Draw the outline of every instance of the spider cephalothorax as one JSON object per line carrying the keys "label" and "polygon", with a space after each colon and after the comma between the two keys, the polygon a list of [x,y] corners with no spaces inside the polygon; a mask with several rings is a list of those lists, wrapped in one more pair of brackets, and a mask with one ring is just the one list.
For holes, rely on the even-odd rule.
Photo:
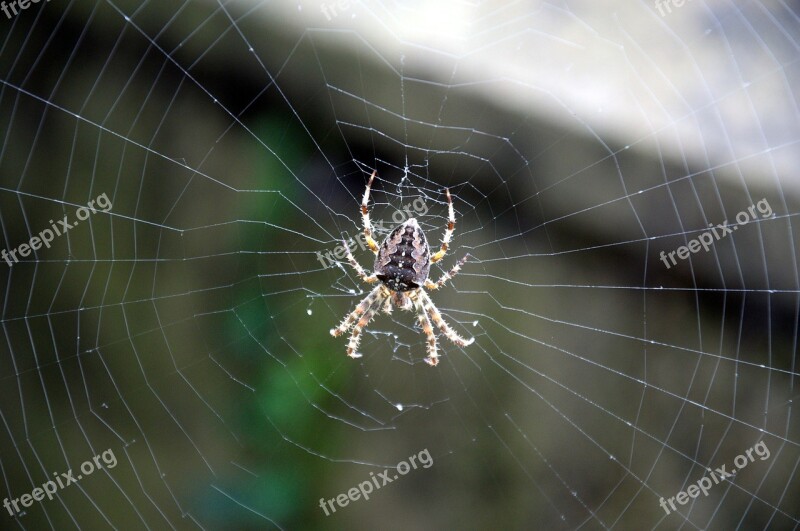
{"label": "spider cephalothorax", "polygon": [[353,328],[347,350],[347,355],[355,359],[362,356],[356,352],[362,330],[379,310],[390,313],[394,305],[405,310],[416,309],[419,321],[428,341],[426,362],[432,366],[438,364],[438,354],[431,319],[446,337],[459,346],[467,346],[473,342],[474,338],[466,340],[458,335],[445,321],[423,288],[431,290],[439,289],[459,271],[467,256],[458,261],[456,265],[435,283],[428,279],[431,265],[444,258],[456,224],[450,191],[446,190],[449,215],[447,228],[439,251],[432,256],[424,233],[414,217],[394,229],[379,247],[372,237],[372,231],[367,204],[371,187],[377,171],[373,171],[364,194],[361,207],[366,242],[376,256],[373,275],[368,275],[354,257],[345,243],[348,261],[362,280],[369,284],[380,282],[358,305],[331,334],[336,337]]}

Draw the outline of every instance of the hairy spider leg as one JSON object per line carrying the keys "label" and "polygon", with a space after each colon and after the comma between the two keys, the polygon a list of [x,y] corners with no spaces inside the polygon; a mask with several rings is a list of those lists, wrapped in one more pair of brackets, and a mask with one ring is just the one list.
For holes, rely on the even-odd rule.
{"label": "hairy spider leg", "polygon": [[461,267],[468,259],[471,255],[467,254],[455,264],[453,268],[449,271],[443,274],[441,278],[437,282],[433,283],[430,279],[426,279],[424,287],[429,290],[436,290],[442,287],[446,282],[450,280],[459,272]]}
{"label": "hairy spider leg", "polygon": [[430,262],[435,263],[442,259],[446,255],[455,227],[455,220],[454,209],[449,189],[446,189],[446,194],[448,202],[448,214],[449,212],[448,224],[442,241],[440,250],[438,252],[431,256]]}
{"label": "hairy spider leg", "polygon": [[383,285],[379,285],[371,291],[341,323],[337,328],[329,330],[333,337],[337,337],[350,329],[357,320],[362,316],[378,301],[382,302],[382,300],[385,295],[384,287]]}
{"label": "hairy spider leg", "polygon": [[[427,349],[428,355],[425,359],[425,362],[432,366],[436,366],[439,361],[436,340],[430,320],[427,314],[421,298],[415,296],[414,301],[414,306],[417,311],[417,316],[421,327],[427,338]],[[421,293],[423,291],[417,290]]]}
{"label": "hairy spider leg", "polygon": [[463,347],[470,345],[474,342],[474,338],[465,339],[460,336],[446,323],[438,310],[435,306],[426,292],[420,290],[420,296],[424,308],[436,325],[447,338],[456,345]]}
{"label": "hairy spider leg", "polygon": [[379,310],[383,304],[380,296],[364,313],[353,328],[349,341],[347,349],[347,355],[352,358],[359,358],[363,356],[356,352],[360,341],[360,335],[362,330]]}
{"label": "hairy spider leg", "polygon": [[393,302],[394,302],[392,297],[387,297],[384,301],[382,307],[382,312],[386,314],[391,314],[392,312]]}
{"label": "hairy spider leg", "polygon": [[347,253],[347,258],[350,264],[356,272],[360,279],[366,283],[371,284],[378,281],[376,274],[368,275],[360,264],[356,260],[346,242],[343,239],[342,241]]}
{"label": "hairy spider leg", "polygon": [[367,245],[373,253],[377,255],[379,250],[378,245],[372,236],[373,232],[369,216],[368,203],[371,186],[378,170],[374,170],[369,180],[362,200],[361,210],[364,228],[364,234]]}

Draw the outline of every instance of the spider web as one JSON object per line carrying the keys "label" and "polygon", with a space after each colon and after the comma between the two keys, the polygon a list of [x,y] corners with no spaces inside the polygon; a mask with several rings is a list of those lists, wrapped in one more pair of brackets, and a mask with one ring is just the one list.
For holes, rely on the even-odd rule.
{"label": "spider web", "polygon": [[[669,3],[668,13],[650,2],[404,3],[127,2],[86,0],[33,5],[11,18],[0,17],[0,222],[6,251],[17,247],[104,193],[113,204],[12,266],[0,263],[3,280],[0,460],[4,497],[15,499],[110,448],[119,460],[13,516],[3,510],[3,528],[302,528],[797,529],[800,437],[795,409],[800,291],[796,246],[798,204],[798,17],[795,5],[778,1]],[[452,192],[457,228],[448,255],[431,269],[434,281],[467,252],[472,256],[455,278],[430,296],[455,331],[476,342],[461,349],[438,333],[439,367],[424,364],[426,340],[412,312],[379,313],[363,332],[358,361],[345,357],[347,337],[331,338],[328,332],[369,292],[336,249],[361,233],[360,200],[372,169],[378,171],[369,206],[379,239],[412,214],[436,246],[447,223],[446,187]],[[326,516],[319,505],[425,449],[433,462]],[[770,452],[667,514],[658,502],[675,496],[761,442]],[[759,203],[771,209],[667,269],[660,259]],[[374,256],[354,243],[355,258],[370,272]]]}

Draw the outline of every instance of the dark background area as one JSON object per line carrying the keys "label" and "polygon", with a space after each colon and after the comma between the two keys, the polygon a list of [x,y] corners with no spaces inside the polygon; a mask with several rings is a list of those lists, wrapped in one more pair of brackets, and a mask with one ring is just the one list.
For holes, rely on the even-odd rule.
{"label": "dark background area", "polygon": [[[0,267],[3,302],[0,350],[0,463],[6,497],[14,498],[109,448],[120,464],[71,486],[13,518],[3,513],[3,528],[405,529],[796,528],[799,461],[795,379],[800,305],[796,242],[798,194],[775,177],[775,163],[754,174],[739,153],[726,164],[675,154],[656,140],[598,131],[568,108],[543,109],[498,98],[492,87],[525,94],[536,90],[507,79],[471,84],[467,58],[432,52],[400,40],[400,54],[383,54],[374,33],[328,26],[318,14],[289,16],[280,3],[54,2],[0,22],[0,219],[5,249],[13,248],[104,192],[114,206],[13,268]],[[434,242],[446,224],[445,186],[453,192],[458,227],[445,270],[467,251],[475,257],[433,300],[458,331],[477,343],[461,350],[440,337],[443,362],[434,370],[424,364],[424,338],[404,311],[377,317],[362,342],[363,359],[345,358],[346,340],[328,333],[366,293],[350,269],[321,266],[316,257],[360,230],[359,201],[372,168],[380,172],[373,194],[373,219],[391,219],[392,211],[420,196],[431,210],[420,222]],[[657,503],[696,482],[709,467],[728,463],[762,439],[773,453],[681,514],[666,516]],[[765,197],[776,213],[668,271],[658,258]],[[317,504],[428,448],[434,462],[326,518]],[[764,120],[762,131],[796,135],[796,128]],[[781,58],[792,95],[797,58]],[[374,257],[360,251],[358,261],[370,269]],[[782,29],[796,38],[796,17]],[[784,113],[789,124],[798,116],[795,106]]]}

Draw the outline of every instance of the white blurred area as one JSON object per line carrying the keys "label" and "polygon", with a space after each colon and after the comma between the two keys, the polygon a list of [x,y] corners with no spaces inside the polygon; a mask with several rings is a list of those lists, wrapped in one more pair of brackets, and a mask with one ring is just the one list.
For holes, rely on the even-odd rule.
{"label": "white blurred area", "polygon": [[[666,161],[719,172],[716,178],[797,191],[800,181],[793,175],[799,163],[800,113],[797,106],[798,23],[782,2],[734,2],[691,0],[661,0],[661,8],[654,1],[475,2],[443,1],[378,2],[343,0],[253,3],[254,13],[268,18],[271,26],[276,18],[306,34],[352,32],[397,72],[450,86],[470,86],[481,97],[498,105],[575,130],[584,129],[587,136],[650,152]],[[329,39],[326,46],[336,46],[336,39]]]}

